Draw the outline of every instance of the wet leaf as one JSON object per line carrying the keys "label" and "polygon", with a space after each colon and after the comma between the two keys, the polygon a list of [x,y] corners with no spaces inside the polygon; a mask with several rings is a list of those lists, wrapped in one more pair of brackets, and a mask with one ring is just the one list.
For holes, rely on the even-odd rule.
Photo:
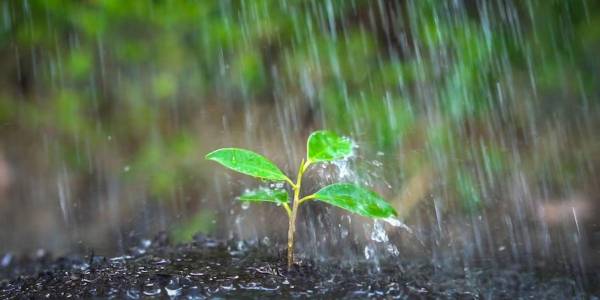
{"label": "wet leaf", "polygon": [[342,159],[351,155],[352,153],[352,142],[347,138],[341,137],[334,133],[329,131],[315,131],[309,137],[307,143],[307,151],[308,161],[312,162],[327,161]]}
{"label": "wet leaf", "polygon": [[239,200],[245,201],[256,202],[271,202],[283,204],[288,202],[288,192],[283,189],[279,189],[259,188],[259,189],[248,191],[239,196]]}
{"label": "wet leaf", "polygon": [[263,156],[254,152],[247,150],[235,148],[222,148],[214,151],[206,155],[206,159],[212,160],[217,162],[228,168],[241,173],[255,177],[275,181],[283,181],[288,180],[284,173],[273,163]]}
{"label": "wet leaf", "polygon": [[367,189],[358,186],[353,184],[345,183],[339,183],[327,186],[318,191],[315,195],[316,199],[347,210],[354,213],[368,217],[375,218],[385,218],[394,217],[398,214],[393,207],[376,193]]}

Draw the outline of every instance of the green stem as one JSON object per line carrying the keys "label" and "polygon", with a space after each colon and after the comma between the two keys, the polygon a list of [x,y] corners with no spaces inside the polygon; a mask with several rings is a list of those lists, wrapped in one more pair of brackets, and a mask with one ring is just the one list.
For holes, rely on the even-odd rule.
{"label": "green stem", "polygon": [[316,198],[316,195],[312,194],[313,195],[306,196],[302,198],[299,200],[299,204],[301,204],[306,201],[311,200]]}
{"label": "green stem", "polygon": [[288,218],[290,218],[292,213],[291,209],[289,205],[290,204],[284,203],[283,206],[286,211],[286,212],[288,216]]}
{"label": "green stem", "polygon": [[306,170],[305,163],[304,159],[303,159],[298,170],[297,180],[295,185],[292,186],[294,192],[294,196],[292,206],[291,215],[289,219],[288,236],[288,249],[287,253],[288,265],[288,270],[290,270],[293,264],[294,260],[294,242],[295,228],[298,211],[299,206],[301,202],[300,199],[300,192],[303,174]]}
{"label": "green stem", "polygon": [[307,159],[302,168],[302,173],[303,173],[307,170],[309,166],[312,162],[311,161]]}
{"label": "green stem", "polygon": [[286,177],[285,179],[287,183],[289,183],[291,187],[295,189],[296,187],[296,185],[291,181],[292,180]]}

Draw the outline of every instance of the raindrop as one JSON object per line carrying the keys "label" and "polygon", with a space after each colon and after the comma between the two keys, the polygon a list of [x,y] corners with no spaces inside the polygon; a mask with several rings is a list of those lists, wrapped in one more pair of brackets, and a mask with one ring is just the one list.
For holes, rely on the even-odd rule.
{"label": "raindrop", "polygon": [[126,297],[130,299],[139,299],[140,297],[140,291],[136,289],[128,289],[126,293]]}
{"label": "raindrop", "polygon": [[270,246],[271,244],[271,243],[270,239],[266,236],[262,239],[263,244],[266,246]]}
{"label": "raindrop", "polygon": [[245,201],[243,203],[242,201],[241,207],[243,210],[247,210],[250,206],[249,202]]}
{"label": "raindrop", "polygon": [[406,230],[410,233],[413,233],[412,229],[409,227],[404,223],[398,219],[396,218],[385,218],[383,220],[392,226],[397,227],[401,227],[401,228]]}
{"label": "raindrop", "polygon": [[349,233],[348,229],[343,226],[340,224],[338,224],[338,226],[340,229],[340,235],[342,239],[343,239],[347,237]]}
{"label": "raindrop", "polygon": [[148,283],[150,284],[146,284],[143,294],[147,296],[156,296],[160,294],[161,292],[161,288],[152,283]]}
{"label": "raindrop", "polygon": [[142,239],[141,244],[142,247],[147,249],[148,248],[151,246],[152,242],[150,239]]}
{"label": "raindrop", "polygon": [[351,157],[347,157],[347,158],[340,160],[333,161],[331,164],[335,165],[337,169],[337,175],[339,180],[341,180],[356,181],[357,177],[357,175],[352,168],[349,159]]}
{"label": "raindrop", "polygon": [[392,244],[388,244],[386,248],[387,251],[394,256],[398,256],[399,255],[399,251],[397,247],[396,246]]}
{"label": "raindrop", "polygon": [[169,284],[166,287],[165,285],[165,290],[168,296],[171,297],[177,297],[181,295],[182,293],[183,288],[179,285],[178,281],[174,280],[170,280]]}
{"label": "raindrop", "polygon": [[2,267],[6,267],[11,263],[13,256],[11,253],[6,253],[8,254],[5,254],[0,262],[0,266]]}
{"label": "raindrop", "polygon": [[276,182],[274,183],[270,183],[269,186],[270,188],[279,189],[284,188],[285,185],[284,182]]}
{"label": "raindrop", "polygon": [[372,246],[368,245],[364,247],[364,255],[367,260],[368,260],[374,257],[375,253],[375,249]]}
{"label": "raindrop", "polygon": [[373,241],[380,242],[387,242],[389,239],[384,227],[382,223],[378,221],[374,221],[373,229],[371,233],[371,238]]}

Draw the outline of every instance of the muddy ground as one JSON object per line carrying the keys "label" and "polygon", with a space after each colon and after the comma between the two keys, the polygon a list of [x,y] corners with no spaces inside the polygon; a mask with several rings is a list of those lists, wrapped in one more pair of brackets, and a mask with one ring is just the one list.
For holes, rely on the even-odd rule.
{"label": "muddy ground", "polygon": [[335,262],[317,263],[309,261],[301,261],[289,272],[286,267],[284,249],[240,242],[214,240],[198,235],[192,243],[172,246],[165,239],[143,240],[138,247],[132,247],[127,255],[109,258],[90,254],[53,258],[42,250],[32,257],[17,258],[9,253],[0,256],[0,299],[43,298],[57,299],[84,298],[142,299],[146,298],[183,299],[227,298],[241,299],[270,298],[329,298],[444,299],[516,299],[520,298],[541,299],[600,298],[600,271],[591,269],[581,277],[570,275],[567,270],[531,269],[525,270],[520,266],[488,267],[483,266],[469,270],[437,267],[425,261],[397,262],[380,262],[378,266],[364,262]]}

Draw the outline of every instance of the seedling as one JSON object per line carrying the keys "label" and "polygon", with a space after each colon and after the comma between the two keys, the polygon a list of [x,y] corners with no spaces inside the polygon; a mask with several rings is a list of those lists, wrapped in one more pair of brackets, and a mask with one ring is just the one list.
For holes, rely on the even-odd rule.
{"label": "seedling", "polygon": [[283,207],[289,219],[287,251],[288,269],[292,266],[294,259],[294,238],[296,227],[296,221],[300,205],[311,200],[318,200],[344,209],[353,213],[372,218],[381,218],[386,219],[396,217],[397,213],[394,208],[374,192],[351,183],[338,183],[327,186],[312,195],[301,196],[302,177],[311,165],[319,163],[344,159],[352,154],[352,143],[349,139],[341,137],[330,131],[315,131],[309,137],[307,143],[307,158],[301,161],[295,183],[287,176],[272,162],[261,155],[251,151],[237,148],[225,148],[214,151],[206,155],[206,159],[213,160],[228,168],[241,173],[268,181],[285,182],[290,185],[293,192],[293,197],[291,202],[288,193],[284,188],[261,188],[246,192],[237,198],[242,201],[255,202],[271,202]]}

